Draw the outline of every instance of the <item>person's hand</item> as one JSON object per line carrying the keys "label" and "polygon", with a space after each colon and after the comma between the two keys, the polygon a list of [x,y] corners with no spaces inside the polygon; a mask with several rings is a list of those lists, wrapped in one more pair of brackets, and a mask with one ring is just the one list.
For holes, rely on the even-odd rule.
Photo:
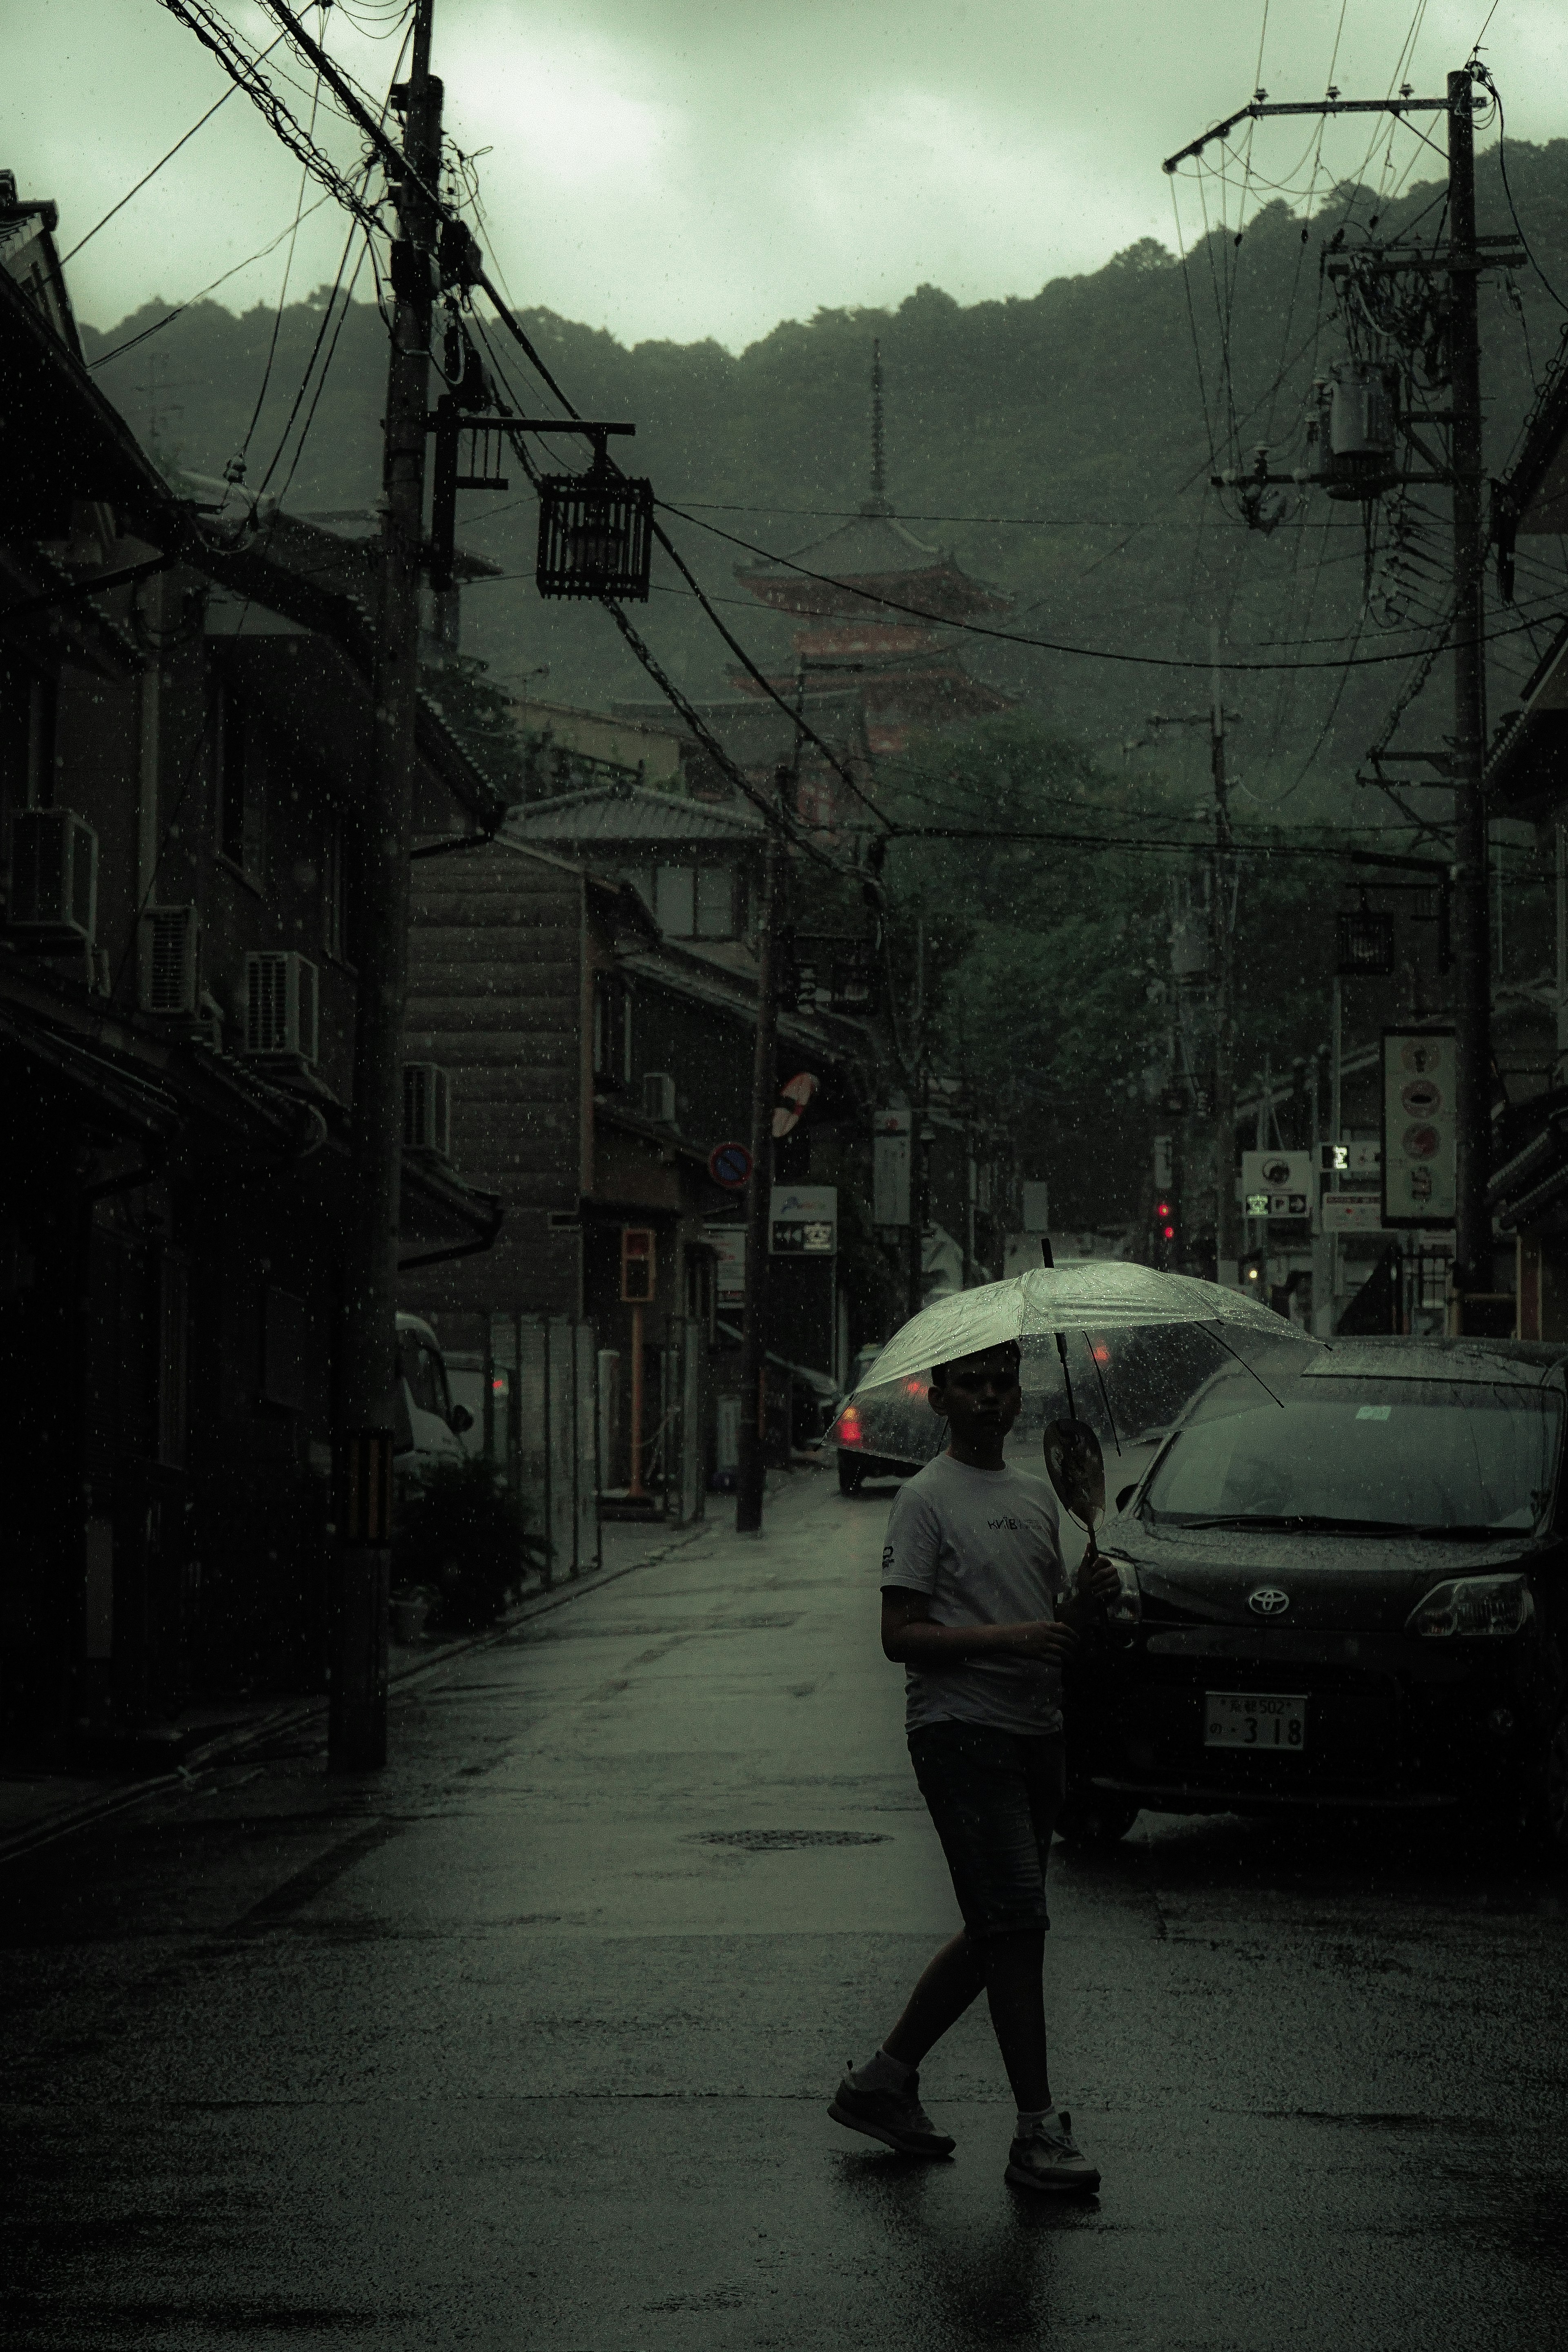
{"label": "person's hand", "polygon": [[1121,1580],[1114,1564],[1109,1558],[1091,1548],[1081,1562],[1077,1574],[1075,1591],[1079,1600],[1108,1604],[1118,1597],[1121,1588]]}
{"label": "person's hand", "polygon": [[1078,1635],[1070,1625],[1053,1620],[1025,1622],[1014,1629],[1010,1645],[1017,1654],[1044,1663],[1062,1664],[1071,1657],[1078,1645]]}

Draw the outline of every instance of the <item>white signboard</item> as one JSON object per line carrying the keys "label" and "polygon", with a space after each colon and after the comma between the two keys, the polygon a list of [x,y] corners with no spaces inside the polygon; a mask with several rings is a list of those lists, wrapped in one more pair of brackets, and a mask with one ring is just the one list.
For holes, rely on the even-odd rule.
{"label": "white signboard", "polygon": [[1457,1211],[1456,1050],[1452,1030],[1384,1031],[1383,1043],[1384,1103],[1382,1217],[1385,1227],[1452,1225]]}
{"label": "white signboard", "polygon": [[1380,1232],[1383,1228],[1383,1210],[1380,1197],[1371,1193],[1331,1192],[1325,1195],[1322,1203],[1322,1225],[1324,1233]]}
{"label": "white signboard", "polygon": [[1310,1214],[1314,1187],[1313,1155],[1310,1151],[1245,1151],[1242,1156],[1242,1189],[1245,1210],[1248,1216],[1288,1218],[1305,1218]]}
{"label": "white signboard", "polygon": [[705,1229],[705,1237],[716,1251],[716,1303],[721,1307],[743,1307],[745,1299],[746,1231],[741,1223],[711,1224]]}
{"label": "white signboard", "polygon": [[908,1226],[910,1221],[911,1116],[908,1107],[895,1106],[875,1112],[873,1118],[873,1223],[883,1227]]}
{"label": "white signboard", "polygon": [[774,1186],[772,1193],[770,1249],[773,1255],[829,1258],[837,1255],[837,1188],[829,1186]]}

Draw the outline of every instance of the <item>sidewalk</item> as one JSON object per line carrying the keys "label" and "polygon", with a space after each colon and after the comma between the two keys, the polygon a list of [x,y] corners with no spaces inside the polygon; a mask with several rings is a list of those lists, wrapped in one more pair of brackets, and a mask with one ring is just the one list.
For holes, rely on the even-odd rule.
{"label": "sidewalk", "polygon": [[[142,1766],[0,1775],[0,1866],[195,1777],[200,1770],[289,1728],[326,1718],[327,1696],[320,1693],[198,1707],[167,1728],[168,1765],[151,1756]],[[503,1641],[515,1627],[707,1537],[732,1528],[733,1497],[709,1496],[710,1516],[683,1528],[661,1522],[607,1522],[601,1528],[601,1569],[547,1589],[534,1587],[492,1628],[447,1640],[434,1634],[413,1645],[390,1645],[389,1686],[405,1685],[465,1652]]]}

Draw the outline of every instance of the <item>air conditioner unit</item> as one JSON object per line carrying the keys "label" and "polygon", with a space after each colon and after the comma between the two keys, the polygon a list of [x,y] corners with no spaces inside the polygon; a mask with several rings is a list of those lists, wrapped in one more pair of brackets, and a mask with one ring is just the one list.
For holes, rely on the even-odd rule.
{"label": "air conditioner unit", "polygon": [[404,1149],[428,1151],[447,1160],[450,1155],[450,1095],[448,1075],[443,1067],[427,1062],[408,1062],[404,1065]]}
{"label": "air conditioner unit", "polygon": [[295,951],[266,950],[247,953],[246,961],[245,1049],[247,1055],[261,1058],[297,1060],[313,1065],[318,1057],[318,971],[313,962]]}
{"label": "air conditioner unit", "polygon": [[12,818],[10,888],[6,917],[8,928],[41,946],[91,944],[95,934],[98,845],[94,829],[68,808],[19,809]]}
{"label": "air conditioner unit", "polygon": [[676,1120],[676,1087],[673,1076],[665,1073],[650,1072],[645,1074],[642,1080],[642,1108],[644,1117],[656,1123],[673,1125]]}
{"label": "air conditioner unit", "polygon": [[198,908],[194,904],[148,906],[141,922],[140,1000],[142,1010],[154,1014],[194,1019],[200,1010],[200,924]]}

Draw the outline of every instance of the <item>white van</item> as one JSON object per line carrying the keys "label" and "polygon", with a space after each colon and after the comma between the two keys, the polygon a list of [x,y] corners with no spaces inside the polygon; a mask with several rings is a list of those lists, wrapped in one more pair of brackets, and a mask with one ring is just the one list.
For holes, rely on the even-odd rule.
{"label": "white van", "polygon": [[472,1415],[465,1406],[452,1402],[444,1353],[431,1327],[418,1317],[400,1312],[396,1316],[399,1379],[395,1407],[394,1473],[401,1483],[424,1479],[438,1464],[460,1465],[467,1456],[461,1437],[472,1425]]}

